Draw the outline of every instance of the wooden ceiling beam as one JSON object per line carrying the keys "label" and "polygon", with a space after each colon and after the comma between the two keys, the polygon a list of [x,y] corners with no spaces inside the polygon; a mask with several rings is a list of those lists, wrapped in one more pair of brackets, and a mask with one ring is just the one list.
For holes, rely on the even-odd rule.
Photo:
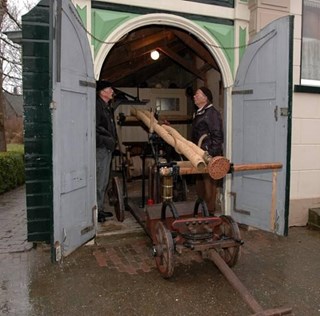
{"label": "wooden ceiling beam", "polygon": [[106,66],[109,67],[113,67],[121,64],[125,64],[141,56],[151,52],[153,50],[157,47],[160,46],[168,44],[172,45],[173,41],[168,42],[161,39],[150,44],[135,50],[131,50],[125,49],[117,50],[117,54],[110,54],[110,58],[107,58],[106,62]]}
{"label": "wooden ceiling beam", "polygon": [[161,31],[148,36],[144,36],[138,39],[133,42],[128,44],[129,47],[132,51],[143,48],[144,47],[152,44],[159,41],[168,41],[168,42],[174,39],[175,36],[174,35],[171,31]]}
{"label": "wooden ceiling beam", "polygon": [[[122,78],[129,76],[133,73],[139,71],[139,69],[153,65],[155,62],[149,56],[145,55],[141,55],[140,57],[130,61],[130,62],[125,65],[127,66],[120,67],[116,66],[112,67],[104,67],[102,72],[101,74],[101,78],[107,79],[113,83],[121,79]],[[161,60],[165,58],[163,55],[156,63],[158,64]]]}
{"label": "wooden ceiling beam", "polygon": [[197,55],[203,60],[210,65],[216,70],[220,72],[219,68],[214,58],[213,57],[205,47],[198,41],[193,38],[193,37],[182,31],[176,29],[172,32],[186,45]]}
{"label": "wooden ceiling beam", "polygon": [[192,64],[191,63],[186,61],[184,58],[177,54],[172,50],[167,47],[158,47],[157,49],[162,52],[177,63],[186,70],[193,74],[202,80],[205,80],[205,78],[203,74]]}
{"label": "wooden ceiling beam", "polygon": [[164,58],[156,64],[149,66],[141,68],[140,68],[138,73],[133,73],[114,82],[115,85],[121,87],[119,86],[124,86],[128,85],[128,82],[135,83],[136,86],[140,86],[141,84],[146,82],[147,80],[156,75],[159,73],[159,69],[164,70],[172,64],[172,61],[168,58]]}

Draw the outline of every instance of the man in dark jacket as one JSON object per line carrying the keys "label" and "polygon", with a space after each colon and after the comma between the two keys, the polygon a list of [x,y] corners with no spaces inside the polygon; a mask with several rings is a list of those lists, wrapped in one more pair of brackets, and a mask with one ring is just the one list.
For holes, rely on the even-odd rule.
{"label": "man in dark jacket", "polygon": [[[206,151],[213,157],[222,155],[223,149],[224,136],[221,116],[218,110],[216,110],[212,103],[212,93],[207,87],[200,87],[196,92],[194,96],[194,102],[198,108],[194,116],[192,127],[192,141],[204,150]],[[215,210],[217,181],[214,180],[207,174],[197,176],[196,189],[198,196],[206,202],[210,214],[214,214]]]}
{"label": "man in dark jacket", "polygon": [[96,90],[97,94],[96,99],[96,169],[97,191],[98,217],[98,222],[104,222],[108,218],[113,217],[113,213],[105,211],[104,206],[105,195],[109,180],[112,157],[113,152],[116,146],[116,127],[115,127],[113,111],[110,102],[113,97],[114,92],[110,82],[101,80],[102,81],[97,81]]}

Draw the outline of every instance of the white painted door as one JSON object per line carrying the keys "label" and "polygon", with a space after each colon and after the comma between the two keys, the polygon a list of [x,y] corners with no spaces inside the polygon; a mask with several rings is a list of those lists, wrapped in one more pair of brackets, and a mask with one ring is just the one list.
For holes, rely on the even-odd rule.
{"label": "white painted door", "polygon": [[59,250],[65,257],[78,247],[94,237],[96,232],[96,188],[95,165],[95,85],[92,56],[86,33],[81,25],[79,16],[70,0],[58,0],[52,2],[53,28],[52,66],[53,80],[52,124],[53,134],[53,213],[53,245],[59,260]]}
{"label": "white painted door", "polygon": [[247,49],[240,63],[233,90],[233,106],[232,115],[233,125],[232,138],[232,160],[233,164],[275,162],[283,163],[283,168],[276,173],[267,170],[263,171],[254,171],[234,172],[232,176],[232,217],[238,222],[268,231],[273,231],[280,235],[286,234],[288,226],[289,181],[290,141],[291,116],[292,54],[292,40],[293,18],[288,16],[277,20],[268,25],[254,37]]}

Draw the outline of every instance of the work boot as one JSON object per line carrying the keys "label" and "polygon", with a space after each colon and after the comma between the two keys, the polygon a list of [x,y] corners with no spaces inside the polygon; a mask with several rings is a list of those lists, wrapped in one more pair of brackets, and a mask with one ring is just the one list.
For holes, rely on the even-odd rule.
{"label": "work boot", "polygon": [[107,220],[108,219],[109,219],[113,218],[113,213],[104,211],[99,211],[98,214],[98,222],[103,222]]}

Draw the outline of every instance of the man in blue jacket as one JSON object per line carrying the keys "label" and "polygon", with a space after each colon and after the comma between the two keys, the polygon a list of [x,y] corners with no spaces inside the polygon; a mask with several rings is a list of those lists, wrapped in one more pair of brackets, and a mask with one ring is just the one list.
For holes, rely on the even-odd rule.
{"label": "man in blue jacket", "polygon": [[98,222],[103,222],[108,218],[114,217],[111,212],[106,212],[104,208],[104,204],[106,189],[108,185],[110,173],[112,157],[113,152],[116,146],[116,129],[114,119],[113,110],[110,103],[114,94],[111,83],[107,81],[101,80],[96,82],[96,162],[96,169],[97,191],[98,217]]}

